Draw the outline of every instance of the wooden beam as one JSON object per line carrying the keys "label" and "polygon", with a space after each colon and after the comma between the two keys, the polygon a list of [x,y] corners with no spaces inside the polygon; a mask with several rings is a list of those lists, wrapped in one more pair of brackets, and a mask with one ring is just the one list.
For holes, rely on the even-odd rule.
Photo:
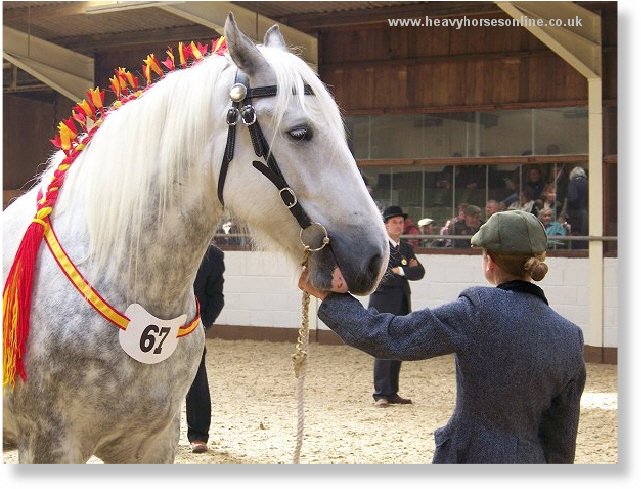
{"label": "wooden beam", "polygon": [[[162,3],[158,5],[160,9],[193,22],[207,26],[213,29],[222,31],[228,14],[232,12],[240,29],[247,35],[257,42],[262,42],[264,34],[270,27],[278,22],[243,6],[229,2],[214,1],[216,2],[187,2],[176,4],[168,4]],[[287,25],[280,25],[280,29],[287,43],[300,49],[301,56],[316,69],[318,63],[316,38]]]}
{"label": "wooden beam", "polygon": [[74,15],[78,15],[86,13],[86,8],[93,2],[83,1],[72,1],[68,2],[52,2],[48,5],[35,5],[29,6],[30,2],[22,2],[26,6],[18,8],[3,8],[3,22],[7,23],[18,20],[39,19],[53,17],[61,17]]}
{"label": "wooden beam", "polygon": [[39,91],[52,91],[52,88],[46,84],[43,83],[39,84],[19,85],[3,89],[3,94],[22,93],[29,93]]}
{"label": "wooden beam", "polygon": [[[604,347],[604,257],[602,237],[603,233],[603,141],[602,87],[601,17],[571,2],[497,2],[498,6],[515,19],[525,17],[544,20],[544,25],[529,25],[523,26],[586,78],[588,83],[588,125],[589,129],[588,142],[588,155],[589,189],[588,196],[589,236],[596,238],[589,241],[589,313],[588,326],[585,336],[586,345],[597,347]],[[549,19],[570,19],[574,17],[581,20],[580,25],[550,26]]]}
{"label": "wooden beam", "polygon": [[63,95],[74,101],[82,100],[87,90],[93,87],[93,59],[60,47],[55,44],[4,26],[3,33],[3,55],[4,59],[35,77]]}
{"label": "wooden beam", "polygon": [[180,26],[182,27],[170,28],[151,29],[127,33],[119,33],[116,37],[111,33],[104,33],[98,34],[66,37],[53,39],[55,43],[68,49],[88,53],[100,51],[107,49],[121,48],[139,44],[158,43],[180,41],[189,41],[199,39],[210,39],[218,37],[223,34],[204,26]]}
{"label": "wooden beam", "polygon": [[165,1],[161,2],[155,1],[127,1],[123,2],[119,1],[92,1],[87,7],[85,13],[91,15],[124,11],[127,10],[133,10],[151,8],[156,8],[161,5],[167,5],[177,3],[184,3],[182,2],[169,2]]}
{"label": "wooden beam", "polygon": [[[576,70],[587,78],[593,78],[601,76],[601,29],[600,16],[575,5],[571,2],[496,2],[499,7],[515,19],[521,19],[525,17],[543,21],[546,25],[524,25],[523,28],[528,30],[550,49],[561,57]],[[585,25],[579,26],[549,26],[550,19],[571,19],[577,15]]]}

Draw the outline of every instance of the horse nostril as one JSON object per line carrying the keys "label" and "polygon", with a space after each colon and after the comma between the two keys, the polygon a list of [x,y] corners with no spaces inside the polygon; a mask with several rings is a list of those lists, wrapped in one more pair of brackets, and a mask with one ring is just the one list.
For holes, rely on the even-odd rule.
{"label": "horse nostril", "polygon": [[374,277],[377,276],[382,266],[382,262],[383,258],[382,254],[376,252],[369,261],[367,269],[370,275]]}

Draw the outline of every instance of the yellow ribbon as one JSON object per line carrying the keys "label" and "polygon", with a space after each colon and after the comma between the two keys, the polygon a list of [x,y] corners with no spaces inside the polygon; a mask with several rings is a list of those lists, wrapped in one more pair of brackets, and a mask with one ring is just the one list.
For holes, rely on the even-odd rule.
{"label": "yellow ribbon", "polygon": [[[108,320],[124,330],[126,329],[130,320],[105,301],[93,288],[82,275],[71,260],[62,247],[55,234],[52,228],[49,220],[44,221],[37,218],[37,222],[44,226],[44,238],[56,261],[63,272],[94,309]],[[177,337],[185,336],[194,330],[201,320],[197,306],[197,311],[193,320],[180,328]]]}

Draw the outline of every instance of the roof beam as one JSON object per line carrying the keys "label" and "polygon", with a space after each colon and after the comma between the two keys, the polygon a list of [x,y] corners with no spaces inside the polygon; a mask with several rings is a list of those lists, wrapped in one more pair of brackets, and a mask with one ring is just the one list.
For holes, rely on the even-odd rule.
{"label": "roof beam", "polygon": [[8,27],[3,26],[3,58],[48,85],[55,90],[73,101],[78,101],[84,99],[86,92],[94,85],[94,62],[92,58],[67,50],[49,42]]}
{"label": "roof beam", "polygon": [[205,26],[182,26],[179,27],[152,29],[145,30],[128,33],[124,36],[120,35],[114,36],[113,33],[104,33],[62,38],[58,39],[58,43],[64,47],[76,49],[81,49],[86,52],[95,51],[103,51],[106,49],[116,49],[126,47],[130,47],[137,44],[149,45],[151,40],[155,43],[170,43],[175,41],[198,40],[211,39],[223,35]]}
{"label": "roof beam", "polygon": [[[588,201],[589,235],[600,239],[603,235],[603,99],[601,74],[602,70],[601,17],[571,2],[496,2],[498,6],[515,19],[529,18],[543,21],[543,25],[532,25],[528,22],[522,25],[585,77],[588,83],[588,169],[589,173],[588,186]],[[585,336],[587,345],[599,347],[604,347],[604,285],[603,240],[589,240],[589,315],[588,326]],[[564,19],[568,25],[560,26],[550,26],[550,19]]]}
{"label": "roof beam", "polygon": [[[205,1],[201,2],[188,2],[168,5],[163,3],[155,4],[158,8],[196,23],[202,24],[219,32],[224,32],[224,26],[228,13],[232,12],[240,29],[257,42],[262,42],[264,34],[270,27],[278,22],[245,8],[229,2],[219,1]],[[318,64],[317,47],[317,39],[313,36],[283,24],[279,28],[287,42],[300,49],[301,56],[316,69]]]}
{"label": "roof beam", "polygon": [[[526,17],[535,21],[543,22],[545,25],[537,25],[533,22],[524,23],[523,27],[529,31],[547,46],[588,79],[600,77],[602,72],[601,57],[601,21],[600,16],[581,7],[572,2],[495,2],[499,7],[514,19],[522,19]],[[551,19],[562,19],[579,25],[550,26]]]}
{"label": "roof beam", "polygon": [[97,1],[87,2],[88,4],[84,13],[89,14],[96,14],[116,12],[130,10],[153,7],[159,7],[159,3],[166,5],[177,3],[184,3],[182,2],[169,2],[147,1],[128,1],[124,2],[120,1],[112,1],[107,0],[103,1]]}
{"label": "roof beam", "polygon": [[86,10],[92,2],[82,1],[61,2],[57,2],[51,5],[38,5],[30,6],[27,1],[25,6],[6,9],[3,9],[3,22],[26,19],[31,18],[32,20],[46,18],[53,16],[57,17],[82,14],[86,13]]}

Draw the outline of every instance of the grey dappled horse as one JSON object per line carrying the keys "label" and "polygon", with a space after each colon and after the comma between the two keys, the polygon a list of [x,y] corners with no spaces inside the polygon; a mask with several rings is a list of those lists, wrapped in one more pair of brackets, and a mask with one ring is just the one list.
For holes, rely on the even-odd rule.
{"label": "grey dappled horse", "polygon": [[[259,243],[284,252],[294,263],[302,260],[301,221],[290,209],[294,194],[308,222],[319,223],[327,232],[330,244],[311,254],[308,265],[312,284],[329,289],[332,271],[339,266],[352,292],[366,295],[378,284],[387,263],[387,240],[379,211],[370,198],[348,147],[339,110],[320,80],[301,59],[288,51],[276,25],[269,30],[261,47],[240,32],[231,14],[225,26],[228,55],[211,55],[189,67],[165,75],[137,99],[110,113],[70,170],[50,219],[67,254],[94,289],[120,312],[137,303],[156,318],[194,317],[196,312],[192,282],[224,208],[216,194],[230,123],[237,122],[233,155],[221,191],[226,207],[251,227]],[[122,350],[118,328],[99,315],[64,276],[43,243],[36,260],[30,328],[25,361],[26,381],[17,380],[14,389],[4,391],[4,436],[18,446],[20,463],[85,463],[93,454],[107,463],[173,463],[178,442],[181,406],[199,363],[204,345],[204,330],[200,327],[178,339],[176,349],[167,359],[155,364],[139,362]],[[230,88],[241,78],[251,87],[278,86],[277,94],[253,98],[253,110],[289,190],[283,191],[251,165],[257,158],[246,124],[252,120],[230,121]],[[3,271],[6,278],[19,242],[34,215],[37,187],[11,204],[3,214]],[[40,184],[45,187],[51,173],[63,156],[60,151],[53,156]]]}

